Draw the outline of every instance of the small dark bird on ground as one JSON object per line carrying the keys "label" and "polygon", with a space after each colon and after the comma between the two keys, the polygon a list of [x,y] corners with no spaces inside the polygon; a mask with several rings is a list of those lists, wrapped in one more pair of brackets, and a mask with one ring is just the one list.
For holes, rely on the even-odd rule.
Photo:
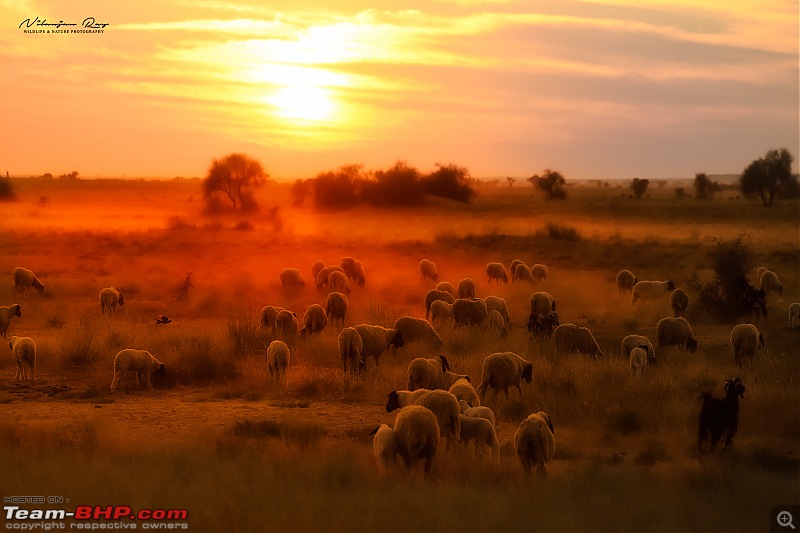
{"label": "small dark bird on ground", "polygon": [[155,323],[156,325],[161,324],[167,324],[172,322],[169,318],[162,314],[157,317]]}

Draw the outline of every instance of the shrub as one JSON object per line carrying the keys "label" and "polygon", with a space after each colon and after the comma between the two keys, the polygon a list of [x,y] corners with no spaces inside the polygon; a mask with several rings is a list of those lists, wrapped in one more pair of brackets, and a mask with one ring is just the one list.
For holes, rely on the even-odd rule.
{"label": "shrub", "polygon": [[16,193],[10,180],[7,176],[6,178],[0,178],[0,201],[16,201]]}
{"label": "shrub", "polygon": [[549,223],[545,226],[545,230],[548,237],[555,240],[560,240],[570,242],[580,242],[582,238],[579,231],[575,228],[554,223]]}
{"label": "shrub", "polygon": [[239,356],[258,351],[261,345],[259,337],[259,320],[257,320],[252,312],[244,309],[235,311],[229,310],[227,318],[227,330],[228,336],[232,343],[234,355]]}
{"label": "shrub", "polygon": [[[421,178],[422,191],[426,194],[446,198],[465,203],[470,202],[476,193],[469,183],[471,178],[469,172],[466,168],[455,165],[450,165],[444,166],[437,164],[437,170]],[[509,181],[509,186],[513,185],[513,181]],[[508,180],[513,180],[513,178],[508,178]]]}
{"label": "shrub", "polygon": [[713,277],[710,282],[704,283],[695,275],[688,280],[689,287],[697,293],[698,307],[707,314],[725,322],[732,321],[742,312],[740,278],[745,278],[753,263],[753,254],[745,241],[746,233],[727,240],[714,238],[708,254],[712,264]]}

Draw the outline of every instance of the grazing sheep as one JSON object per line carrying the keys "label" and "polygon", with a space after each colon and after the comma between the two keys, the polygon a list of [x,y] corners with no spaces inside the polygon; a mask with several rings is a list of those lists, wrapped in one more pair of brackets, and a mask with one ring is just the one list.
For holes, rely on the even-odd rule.
{"label": "grazing sheep", "polygon": [[526,282],[532,285],[536,285],[537,283],[536,279],[533,274],[531,270],[527,265],[523,263],[518,263],[513,270],[512,281],[521,281]]}
{"label": "grazing sheep", "polygon": [[443,282],[445,281],[437,283],[435,287],[436,290],[442,291],[448,293],[455,298],[456,294],[456,290],[450,282]]}
{"label": "grazing sheep", "polygon": [[321,305],[317,304],[312,304],[307,309],[304,315],[303,320],[304,325],[300,331],[300,337],[304,339],[308,336],[312,335],[315,333],[321,333],[327,325],[327,315]]}
{"label": "grazing sheep", "polygon": [[738,324],[731,330],[730,342],[733,352],[734,361],[740,368],[742,365],[742,357],[749,357],[751,366],[755,355],[758,349],[765,346],[764,337],[753,324]]}
{"label": "grazing sheep", "polygon": [[446,323],[452,323],[452,304],[442,300],[436,300],[431,304],[430,313],[430,323],[435,324],[442,321]]}
{"label": "grazing sheep", "polygon": [[700,396],[702,403],[698,419],[698,450],[701,460],[704,453],[705,444],[709,444],[711,453],[715,451],[716,445],[723,436],[723,451],[733,444],[732,440],[738,429],[739,398],[744,399],[745,386],[737,376],[736,378],[727,380],[724,387],[725,397],[721,399],[713,397],[711,393],[706,391],[702,392]]}
{"label": "grazing sheep", "polygon": [[397,452],[403,459],[407,469],[411,470],[414,461],[425,458],[424,473],[429,472],[438,447],[440,436],[440,430],[436,415],[426,407],[415,405],[402,408],[396,417],[394,427],[397,443]]}
{"label": "grazing sheep", "polygon": [[553,337],[556,348],[556,353],[569,353],[573,352],[582,353],[592,356],[594,360],[605,357],[591,332],[588,328],[577,326],[573,324],[560,324],[554,331]]}
{"label": "grazing sheep", "polygon": [[640,346],[635,348],[631,352],[629,358],[631,372],[641,378],[648,364],[648,348],[645,344]]}
{"label": "grazing sheep", "polygon": [[512,274],[512,281],[514,278],[516,267],[517,265],[522,264],[527,264],[523,261],[518,259],[514,259],[510,264],[509,268]]}
{"label": "grazing sheep", "polygon": [[466,401],[470,406],[475,407],[480,406],[480,400],[475,389],[470,382],[469,377],[457,379],[447,390],[456,397],[460,401]]}
{"label": "grazing sheep", "polygon": [[439,389],[447,390],[460,379],[464,379],[469,382],[469,377],[451,372],[449,363],[445,356],[441,355],[431,359],[420,358],[416,358],[409,363],[407,374],[408,378],[407,385],[409,391],[424,389],[432,390]]}
{"label": "grazing sheep", "polygon": [[365,284],[365,273],[361,262],[350,257],[343,257],[340,261],[340,265],[344,270],[346,276],[356,282],[359,287],[363,287]]}
{"label": "grazing sheep", "polygon": [[638,278],[635,277],[633,273],[628,270],[622,270],[618,272],[616,277],[616,281],[618,289],[618,295],[621,297],[624,292],[632,292],[633,288],[638,281]]}
{"label": "grazing sheep", "polygon": [[348,305],[348,300],[346,296],[339,292],[331,292],[327,298],[325,312],[332,325],[336,325],[339,321],[343,327],[344,326]]}
{"label": "grazing sheep", "polygon": [[12,273],[12,277],[16,292],[19,297],[26,297],[31,287],[35,288],[40,293],[44,291],[44,286],[34,274],[33,272],[21,267],[16,267]]}
{"label": "grazing sheep", "polygon": [[510,325],[510,318],[506,301],[502,298],[495,296],[488,296],[484,299],[487,309],[487,311],[491,313],[492,310],[496,310],[500,313],[504,320],[507,325]]}
{"label": "grazing sheep", "polygon": [[789,327],[792,329],[797,329],[800,325],[800,303],[792,303],[789,307]]}
{"label": "grazing sheep", "polygon": [[338,345],[344,373],[349,372],[354,375],[360,373],[364,368],[362,361],[362,356],[363,342],[360,335],[353,327],[343,328],[338,337]]}
{"label": "grazing sheep", "polygon": [[305,282],[299,269],[295,268],[285,268],[279,272],[280,284],[282,288],[300,288],[305,287]]}
{"label": "grazing sheep", "polygon": [[783,287],[780,283],[777,274],[766,269],[759,277],[759,288],[764,291],[767,295],[771,292],[776,292],[781,296],[783,293]]}
{"label": "grazing sheep", "polygon": [[148,389],[152,389],[151,378],[151,374],[162,376],[166,375],[166,366],[162,363],[146,350],[128,349],[122,349],[115,357],[113,365],[114,374],[110,388],[112,392],[119,388],[121,379],[126,372],[134,372],[136,376],[137,391],[142,380]]}
{"label": "grazing sheep", "polygon": [[271,381],[276,381],[285,383],[286,373],[290,360],[290,350],[286,343],[279,340],[274,340],[269,345],[266,351],[266,357]]}
{"label": "grazing sheep", "polygon": [[317,260],[312,264],[311,271],[312,275],[312,279],[316,280],[319,273],[324,267],[325,269],[325,264],[321,260]]}
{"label": "grazing sheep", "polygon": [[373,451],[379,470],[386,471],[395,463],[398,451],[398,443],[397,436],[394,430],[385,424],[381,424],[369,434],[374,435],[373,442]]}
{"label": "grazing sheep", "polygon": [[455,396],[449,392],[444,390],[433,390],[421,395],[414,401],[414,405],[419,405],[430,409],[436,416],[440,431],[440,435],[448,440],[447,447],[449,449],[460,440],[460,407]]}
{"label": "grazing sheep", "polygon": [[284,308],[276,306],[266,306],[262,308],[260,317],[261,327],[264,328],[270,328],[273,333],[275,330],[275,325],[277,316],[280,312],[285,310]]}
{"label": "grazing sheep", "polygon": [[495,309],[489,313],[489,329],[493,331],[497,331],[502,337],[506,337],[508,334],[508,327],[505,320],[502,316],[499,311]]}
{"label": "grazing sheep", "polygon": [[[488,280],[489,285],[494,280],[498,283],[501,281],[506,284],[508,283],[508,275],[506,269],[501,263],[493,262],[486,265],[486,272]],[[474,293],[469,297],[474,297]]]}
{"label": "grazing sheep", "polygon": [[538,282],[547,280],[548,272],[548,266],[541,264],[534,264],[530,269],[533,277]]}
{"label": "grazing sheep", "polygon": [[327,266],[320,270],[317,275],[315,279],[315,285],[317,289],[328,287],[329,281],[329,277],[332,272],[340,272],[344,273],[344,269],[338,266]]}
{"label": "grazing sheep", "polygon": [[483,418],[489,421],[494,425],[497,423],[493,412],[489,407],[481,406],[471,407],[466,400],[459,400],[459,404],[461,409],[461,414],[468,417],[475,418]]}
{"label": "grazing sheep", "polygon": [[0,307],[0,335],[5,338],[11,321],[14,316],[21,317],[21,308],[19,304],[13,304],[10,306],[4,306]]}
{"label": "grazing sheep", "polygon": [[761,314],[766,318],[768,315],[766,307],[766,292],[762,289],[757,289],[742,275],[738,275],[736,280],[741,292],[741,303],[742,311],[748,314],[754,315],[757,320]]}
{"label": "grazing sheep", "polygon": [[528,331],[536,338],[552,337],[555,330],[560,324],[558,315],[554,312],[551,312],[546,315],[542,315],[531,313],[529,319],[527,326]]}
{"label": "grazing sheep", "polygon": [[471,326],[472,325],[481,325],[485,323],[488,318],[488,311],[485,303],[482,299],[476,298],[472,299],[458,298],[453,304],[452,312],[453,316],[454,326],[459,327],[463,325]]}
{"label": "grazing sheep", "polygon": [[622,339],[622,353],[624,358],[630,358],[631,351],[635,348],[645,346],[647,354],[648,364],[653,365],[657,363],[655,356],[655,350],[647,337],[636,335],[629,335]]}
{"label": "grazing sheep", "polygon": [[427,389],[418,389],[414,391],[404,390],[396,390],[389,393],[385,409],[388,413],[414,404],[417,399],[431,390]]}
{"label": "grazing sheep", "polygon": [[671,281],[638,281],[632,289],[631,304],[633,304],[640,300],[644,301],[649,300],[655,300],[661,297],[666,293],[675,290],[675,284]]}
{"label": "grazing sheep", "polygon": [[431,306],[434,301],[441,300],[451,304],[455,302],[453,295],[448,292],[443,291],[435,289],[430,289],[426,294],[424,299],[425,311],[425,316],[426,320],[429,318]]}
{"label": "grazing sheep", "polygon": [[539,476],[546,476],[548,472],[546,463],[554,457],[555,449],[554,429],[549,417],[544,411],[529,415],[519,426],[514,437],[514,447],[526,474],[530,475],[534,466]]}
{"label": "grazing sheep", "polygon": [[495,403],[497,393],[502,389],[508,401],[509,397],[508,387],[513,386],[517,388],[520,399],[524,396],[520,381],[524,379],[529,384],[532,380],[532,364],[513,352],[492,353],[484,359],[482,366],[482,375],[481,382],[477,388],[477,393],[482,404],[488,388],[493,388],[492,402]]}
{"label": "grazing sheep", "polygon": [[681,289],[676,289],[670,293],[669,302],[673,312],[673,316],[676,318],[684,316],[689,303],[688,295]]}
{"label": "grazing sheep", "polygon": [[546,292],[534,292],[530,298],[530,310],[531,314],[536,314],[544,316],[556,311],[556,302],[552,295]]}
{"label": "grazing sheep", "polygon": [[658,321],[657,326],[657,335],[656,358],[658,360],[658,352],[665,347],[672,346],[678,346],[682,353],[686,348],[693,354],[697,349],[697,341],[688,322],[683,317],[677,318],[667,317]]}
{"label": "grazing sheep", "polygon": [[99,294],[99,299],[101,307],[101,313],[103,316],[107,310],[109,315],[114,314],[117,304],[121,306],[124,305],[124,297],[116,288],[110,287],[101,290]]}
{"label": "grazing sheep", "polygon": [[349,280],[345,273],[335,271],[331,272],[328,278],[328,287],[330,291],[339,292],[344,294],[349,295],[351,291],[350,286]]}
{"label": "grazing sheep", "polygon": [[401,333],[405,344],[413,342],[420,342],[425,343],[437,350],[441,349],[443,345],[443,341],[438,334],[433,328],[430,323],[422,319],[408,316],[403,316],[396,320],[393,327]]}
{"label": "grazing sheep", "polygon": [[295,313],[286,310],[282,310],[277,314],[275,328],[279,337],[285,342],[293,344],[299,329],[299,325]]}
{"label": "grazing sheep", "polygon": [[419,263],[419,280],[429,279],[433,281],[433,282],[437,282],[439,278],[437,270],[435,263],[427,259],[422,259]]}
{"label": "grazing sheep", "polygon": [[354,327],[362,339],[363,344],[362,351],[362,362],[366,363],[367,358],[373,357],[376,366],[379,366],[380,356],[390,348],[401,348],[404,344],[404,340],[402,334],[398,330],[374,325],[361,324]]}
{"label": "grazing sheep", "polygon": [[475,281],[471,278],[463,278],[457,285],[457,294],[458,298],[475,298]]}
{"label": "grazing sheep", "polygon": [[768,268],[763,266],[757,268],[755,278],[756,280],[760,280],[762,273],[768,270]]}
{"label": "grazing sheep", "polygon": [[489,447],[493,457],[499,461],[500,457],[499,452],[499,443],[495,432],[494,425],[489,421],[481,417],[468,417],[464,415],[460,415],[460,442],[467,447],[473,441],[476,454],[482,459],[485,447]]}
{"label": "grazing sheep", "polygon": [[8,338],[11,353],[16,365],[17,369],[14,379],[29,380],[34,384],[36,375],[36,353],[37,351],[35,342],[31,338],[27,337],[12,336]]}

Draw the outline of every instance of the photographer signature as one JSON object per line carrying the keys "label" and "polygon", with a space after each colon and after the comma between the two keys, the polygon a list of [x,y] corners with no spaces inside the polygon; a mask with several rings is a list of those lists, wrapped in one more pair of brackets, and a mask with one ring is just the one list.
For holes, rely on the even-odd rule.
{"label": "photographer signature", "polygon": [[[29,18],[22,21],[18,27],[22,29],[23,25],[28,28],[33,26],[42,27],[44,26],[58,28],[64,27],[77,26],[77,23],[69,23],[62,20],[58,22],[47,22],[47,19],[41,19],[37,16],[33,21]],[[88,17],[83,20],[82,25],[84,28],[93,29],[99,29],[104,28],[110,24],[106,23],[98,23],[94,17]]]}

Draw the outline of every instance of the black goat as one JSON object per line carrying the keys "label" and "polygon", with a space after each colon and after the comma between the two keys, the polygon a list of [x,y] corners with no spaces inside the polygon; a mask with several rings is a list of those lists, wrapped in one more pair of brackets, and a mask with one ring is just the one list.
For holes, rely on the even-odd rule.
{"label": "black goat", "polygon": [[744,398],[745,387],[738,377],[726,381],[724,388],[725,398],[714,398],[710,392],[703,392],[700,396],[702,404],[699,416],[698,439],[698,451],[702,459],[704,451],[704,446],[708,441],[711,453],[713,453],[719,440],[724,436],[723,445],[723,450],[733,444],[732,440],[738,429],[739,397]]}
{"label": "black goat", "polygon": [[749,315],[755,315],[756,319],[760,315],[767,316],[766,301],[766,292],[762,289],[756,289],[744,276],[739,275],[736,282],[741,292],[741,301],[742,310]]}
{"label": "black goat", "polygon": [[529,332],[538,338],[547,337],[552,337],[554,330],[559,324],[559,320],[558,315],[554,312],[550,312],[548,315],[544,316],[532,313],[529,317],[527,328]]}

